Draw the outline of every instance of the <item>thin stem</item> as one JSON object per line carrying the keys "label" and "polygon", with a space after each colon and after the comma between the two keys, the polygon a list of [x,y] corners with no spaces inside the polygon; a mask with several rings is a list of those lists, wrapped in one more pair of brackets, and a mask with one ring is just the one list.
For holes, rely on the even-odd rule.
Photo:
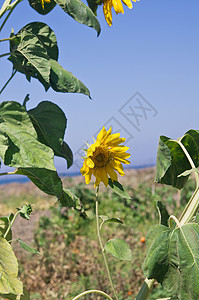
{"label": "thin stem", "polygon": [[10,52],[6,53],[2,54],[1,53],[0,58],[6,56],[13,54]]}
{"label": "thin stem", "polygon": [[135,299],[138,300],[146,300],[152,289],[155,281],[155,279],[150,279],[150,280],[146,278],[138,294]]}
{"label": "thin stem", "polygon": [[104,247],[103,246],[100,234],[99,221],[99,214],[98,209],[99,203],[98,205],[99,191],[99,185],[98,185],[96,193],[96,217],[97,233],[100,246],[103,256],[106,269],[109,280],[115,297],[117,299],[115,300],[119,300],[118,299],[113,283],[110,272],[105,251]]}
{"label": "thin stem", "polygon": [[103,295],[106,299],[113,300],[109,295],[102,291],[98,290],[87,290],[89,291],[85,291],[74,298],[71,300],[76,300],[83,296],[88,295],[86,294],[94,293],[98,294]]}
{"label": "thin stem", "polygon": [[7,229],[6,234],[5,232],[4,237],[5,239],[8,234],[17,216],[20,212],[21,211],[17,211],[14,216]]}
{"label": "thin stem", "polygon": [[169,226],[171,229],[172,225],[172,220],[174,220],[177,226],[180,227],[181,226],[179,220],[173,215],[172,214],[169,218]]}
{"label": "thin stem", "polygon": [[10,41],[10,40],[14,39],[14,37],[10,37],[8,38],[0,39],[0,42],[6,41]]}
{"label": "thin stem", "polygon": [[[8,14],[4,20],[0,28],[0,32],[1,32],[5,24],[10,16],[14,9],[17,5],[18,4],[23,0],[17,0],[15,1],[10,5],[7,6],[6,10],[3,14],[9,9],[10,9],[10,10]],[[0,15],[1,18],[3,16],[1,15]],[[8,2],[11,3],[11,1]]]}
{"label": "thin stem", "polygon": [[0,10],[0,18],[5,14],[8,9],[9,6],[12,0],[5,0],[3,4],[1,9]]}
{"label": "thin stem", "polygon": [[[7,82],[5,83],[3,87],[0,91],[0,96],[1,94],[11,80],[14,76],[16,74],[17,70],[14,70],[11,75]],[[4,174],[5,175],[8,173]]]}
{"label": "thin stem", "polygon": [[7,175],[12,175],[16,174],[15,171],[13,172],[8,172],[0,173],[0,176]]}
{"label": "thin stem", "polygon": [[193,194],[191,198],[187,204],[184,210],[179,219],[180,223],[180,227],[181,226],[188,222],[195,214],[198,208],[199,204],[199,188],[197,188]]}
{"label": "thin stem", "polygon": [[[188,152],[184,146],[181,142],[180,140],[177,140],[178,143],[182,149],[186,156],[190,164],[192,169],[195,169],[196,167],[191,157]],[[194,172],[196,182],[196,186],[199,187],[199,174],[196,172]]]}

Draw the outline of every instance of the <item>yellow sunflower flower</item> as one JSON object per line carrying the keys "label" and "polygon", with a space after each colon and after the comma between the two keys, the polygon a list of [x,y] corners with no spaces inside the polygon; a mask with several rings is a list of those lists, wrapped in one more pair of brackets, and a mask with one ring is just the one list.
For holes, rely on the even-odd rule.
{"label": "yellow sunflower flower", "polygon": [[[122,2],[127,6],[128,6],[128,8],[132,9],[133,6],[131,0],[103,0],[103,10],[105,18],[109,26],[113,25],[112,24],[112,7],[113,7],[116,13],[116,14],[121,13],[122,13],[123,15],[124,11],[123,7]],[[134,2],[139,1],[141,0],[132,0]]]}
{"label": "yellow sunflower flower", "polygon": [[50,3],[52,1],[50,0],[40,0],[43,10],[44,8],[44,4],[45,2]]}
{"label": "yellow sunflower flower", "polygon": [[117,175],[116,170],[121,176],[125,175],[122,164],[121,163],[127,164],[131,163],[127,159],[131,155],[125,152],[130,148],[123,145],[119,145],[124,142],[125,142],[126,138],[120,138],[120,133],[111,134],[112,130],[111,126],[107,132],[104,126],[97,136],[96,142],[94,139],[94,144],[90,145],[88,149],[84,150],[86,155],[84,158],[83,166],[80,171],[84,177],[85,175],[85,180],[86,184],[89,184],[91,180],[91,176],[94,175],[96,179],[94,187],[98,186],[102,181],[106,187],[108,184],[108,177],[110,177],[112,181],[117,181]]}

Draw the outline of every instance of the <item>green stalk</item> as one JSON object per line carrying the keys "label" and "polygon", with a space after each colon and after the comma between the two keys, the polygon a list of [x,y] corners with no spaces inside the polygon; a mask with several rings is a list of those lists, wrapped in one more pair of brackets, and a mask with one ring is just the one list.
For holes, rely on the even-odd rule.
{"label": "green stalk", "polygon": [[10,41],[10,40],[14,39],[14,37],[10,37],[8,38],[0,39],[0,42],[6,41]]}
{"label": "green stalk", "polygon": [[138,294],[135,299],[138,300],[146,300],[148,297],[152,289],[155,282],[155,279],[148,280],[150,279],[146,278]]}
{"label": "green stalk", "polygon": [[103,296],[107,299],[109,300],[113,300],[109,295],[102,291],[98,290],[87,290],[89,291],[85,291],[74,298],[71,300],[76,300],[83,296],[85,296],[85,295],[93,293],[98,294]]}
{"label": "green stalk", "polygon": [[[180,140],[177,140],[178,143],[186,156],[190,164],[192,169],[195,169],[196,167],[191,157],[185,147],[181,142]],[[196,183],[196,188],[198,188],[199,186],[199,174],[196,172],[194,172]]]}
{"label": "green stalk", "polygon": [[16,174],[15,171],[13,172],[8,172],[0,173],[0,176],[8,175],[12,175]]}
{"label": "green stalk", "polygon": [[[188,203],[185,208],[181,215],[179,220],[180,222],[180,226],[181,226],[188,222],[195,214],[198,208],[199,204],[199,174],[196,172],[194,172],[196,183],[196,189]],[[192,169],[195,169],[196,167],[191,157],[186,149],[179,139],[177,141],[181,147],[187,158],[190,164]]]}
{"label": "green stalk", "polygon": [[[14,70],[11,75],[7,82],[5,83],[3,87],[0,91],[0,96],[1,94],[11,80],[14,76],[16,74],[17,70]],[[2,174],[4,175],[8,174],[6,173],[7,174]]]}
{"label": "green stalk", "polygon": [[5,14],[8,9],[9,6],[12,0],[5,0],[3,4],[1,9],[0,10],[0,18]]}
{"label": "green stalk", "polygon": [[5,24],[10,16],[14,9],[22,0],[15,0],[10,6],[11,0],[7,1],[5,1],[4,4],[7,2],[9,3],[6,7],[5,9],[3,4],[3,6],[2,9],[4,8],[4,12],[3,9],[2,12],[0,10],[0,19],[6,11],[10,10],[8,14],[4,20],[0,28],[0,32],[1,32]]}
{"label": "green stalk", "polygon": [[99,185],[98,185],[96,193],[96,217],[97,233],[99,242],[102,253],[104,260],[105,265],[107,273],[110,283],[112,289],[116,300],[118,300],[118,299],[113,283],[110,272],[108,264],[106,255],[105,250],[103,246],[100,234],[99,219],[99,213],[98,209],[99,203],[98,204],[99,192]]}
{"label": "green stalk", "polygon": [[11,55],[11,52],[9,52],[7,53],[1,54],[0,57],[1,58],[5,56]]}
{"label": "green stalk", "polygon": [[7,229],[7,230],[4,235],[4,237],[5,239],[8,234],[17,216],[20,212],[21,211],[17,211],[14,216]]}
{"label": "green stalk", "polygon": [[[195,176],[196,184],[196,189],[181,215],[178,222],[177,221],[178,226],[181,226],[187,223],[192,219],[196,212],[198,208],[199,204],[199,174],[196,172],[194,172]],[[136,300],[146,300],[150,292],[155,281],[153,278],[153,280],[149,280],[146,278],[144,283],[141,288],[136,298]],[[187,158],[190,164],[192,169],[196,168],[194,163],[191,157],[186,149],[179,139],[177,141]],[[174,220],[173,216],[172,217]]]}

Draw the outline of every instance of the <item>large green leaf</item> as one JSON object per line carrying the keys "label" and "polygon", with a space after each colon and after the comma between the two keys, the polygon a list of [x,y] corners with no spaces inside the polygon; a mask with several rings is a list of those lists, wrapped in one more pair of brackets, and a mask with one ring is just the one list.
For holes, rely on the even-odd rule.
{"label": "large green leaf", "polygon": [[151,228],[147,237],[147,256],[143,268],[145,275],[150,279],[154,278],[159,282],[161,282],[166,289],[174,295],[177,295],[179,299],[185,299],[189,300],[198,299],[199,291],[199,242],[198,244],[199,236],[199,228],[198,224],[191,223],[193,224],[186,224],[173,230],[161,225],[156,225]]}
{"label": "large green leaf", "polygon": [[44,4],[44,8],[43,8],[40,0],[28,0],[31,7],[40,14],[45,15],[47,14],[55,7],[56,3],[52,0],[49,2],[45,2]]}
{"label": "large green leaf", "polygon": [[69,147],[63,140],[65,132],[67,121],[66,117],[64,113],[59,106],[49,101],[44,101],[39,103],[37,107],[32,109],[28,111],[28,113],[37,132],[39,141],[52,148],[56,156],[64,157],[67,161],[68,167],[70,167],[73,161],[72,153]]}
{"label": "large green leaf", "polygon": [[67,14],[73,18],[78,22],[86,25],[95,29],[99,35],[101,30],[99,22],[92,10],[85,4],[82,1],[78,0],[55,0],[55,1]]}
{"label": "large green leaf", "polygon": [[12,54],[9,59],[13,64],[14,69],[20,72],[25,74],[27,79],[30,81],[31,77],[37,78],[44,86],[47,91],[50,86],[49,81],[50,73],[50,69],[49,58],[57,60],[58,58],[58,49],[56,37],[54,33],[50,27],[44,23],[40,22],[32,22],[23,27],[16,35],[11,34],[12,39],[10,42],[10,50]]}
{"label": "large green leaf", "polygon": [[51,87],[58,92],[82,93],[90,97],[90,93],[86,86],[71,73],[66,70],[57,62],[58,58],[58,49],[56,37],[54,33],[50,27],[44,23],[40,22],[32,22],[23,27],[15,36],[12,31],[10,43],[10,48],[11,54],[8,59],[13,63],[13,69],[25,74],[28,81],[30,81],[32,77],[38,79],[44,87],[46,91]]}
{"label": "large green leaf", "polygon": [[58,59],[58,55],[59,53],[56,36],[54,32],[47,24],[40,22],[31,22],[22,28],[17,35],[17,37],[21,37],[21,35],[24,31],[25,35],[27,32],[33,35],[34,36],[36,36],[46,50],[49,57],[50,58],[56,60]]}
{"label": "large green leaf", "polygon": [[187,170],[191,169],[191,166],[180,144],[182,143],[192,160],[195,165],[195,167],[199,167],[199,131],[195,130],[189,130],[184,136],[176,141],[164,136],[161,136],[159,142],[157,157],[156,182],[165,184],[170,185],[179,189],[183,188],[189,176],[189,174],[186,176],[178,176]]}
{"label": "large green leaf", "polygon": [[21,281],[17,280],[18,272],[18,263],[11,246],[7,241],[7,240],[1,237],[0,238],[0,275],[1,273],[0,280],[0,293],[4,294],[8,294],[11,293],[17,295],[19,295],[23,293],[23,287]]}
{"label": "large green leaf", "polygon": [[46,170],[48,169],[30,168],[19,168],[15,170],[15,174],[24,175],[28,177],[39,189],[48,194],[54,196],[56,196],[63,206],[69,207],[73,207],[77,210],[79,210],[83,212],[83,209],[80,201],[78,197],[77,197],[70,191],[63,188],[62,183],[62,182],[56,171]]}
{"label": "large green leaf", "polygon": [[50,59],[50,64],[51,68],[50,79],[50,84],[53,89],[58,92],[69,93],[82,93],[89,96],[90,98],[90,93],[86,86],[79,80],[70,72],[66,70],[55,60]]}
{"label": "large green leaf", "polygon": [[13,64],[13,68],[20,72],[25,74],[27,79],[30,80],[31,77],[37,77],[37,72],[41,76],[42,80],[47,84],[49,84],[50,74],[50,68],[48,52],[47,51],[43,44],[38,37],[38,36],[31,32],[29,32],[25,27],[17,34],[17,38],[20,38],[20,42],[12,50],[12,55],[8,58]]}
{"label": "large green leaf", "polygon": [[16,102],[12,101],[8,101],[0,103],[0,155],[5,165],[13,167],[26,167],[43,168],[47,168],[51,170],[55,170],[53,158],[54,158],[54,154],[52,149],[41,143],[37,139],[37,134],[32,123],[28,114],[23,106]]}

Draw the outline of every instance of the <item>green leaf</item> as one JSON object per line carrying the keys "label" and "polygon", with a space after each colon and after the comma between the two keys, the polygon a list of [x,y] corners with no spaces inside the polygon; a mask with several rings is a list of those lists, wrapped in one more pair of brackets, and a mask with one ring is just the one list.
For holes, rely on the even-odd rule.
{"label": "green leaf", "polygon": [[69,168],[73,162],[73,157],[72,152],[67,144],[63,140],[65,132],[67,121],[64,113],[58,105],[48,101],[44,101],[39,103],[37,107],[32,109],[28,111],[28,113],[37,132],[38,138],[40,142],[53,149],[55,155],[65,158],[67,162]]}
{"label": "green leaf", "polygon": [[20,216],[25,219],[28,220],[30,219],[30,216],[32,212],[32,209],[31,204],[26,204],[24,205],[23,205],[21,209],[17,208],[18,210],[19,212],[20,210]]}
{"label": "green leaf", "polygon": [[18,71],[25,74],[28,80],[32,77],[36,77],[38,72],[46,84],[49,84],[50,74],[50,69],[49,58],[48,53],[44,45],[40,40],[38,36],[32,32],[26,29],[26,28],[30,23],[23,28],[17,33],[16,37],[21,39],[19,43],[13,50],[12,48],[13,53],[11,55],[8,59],[13,63],[13,67]]}
{"label": "green leaf", "polygon": [[31,253],[36,254],[40,254],[38,251],[24,242],[19,238],[17,240],[19,243],[21,247],[22,248],[28,252]]}
{"label": "green leaf", "polygon": [[146,242],[147,250],[147,254],[143,267],[144,274],[150,279],[155,278],[158,282],[162,283],[165,275],[168,271],[169,265],[169,259],[168,255],[169,247],[169,242],[171,233],[171,229],[165,226],[161,225],[156,225],[151,227],[147,235]]}
{"label": "green leaf", "polygon": [[89,96],[90,98],[90,93],[86,86],[71,73],[63,68],[56,60],[51,59],[50,62],[51,69],[50,78],[50,84],[53,89],[58,92],[69,93],[81,93]]}
{"label": "green leaf", "polygon": [[45,15],[47,14],[55,7],[56,3],[52,0],[49,2],[45,2],[44,4],[44,8],[42,8],[41,1],[39,0],[28,0],[31,7],[40,14]]}
{"label": "green leaf", "polygon": [[13,101],[8,101],[0,104],[0,155],[5,165],[13,167],[26,167],[43,168],[47,168],[51,170],[55,170],[54,163],[54,155],[53,150],[41,143],[37,139],[37,134],[27,113],[24,107],[18,103]]}
{"label": "green leaf", "polygon": [[50,86],[50,66],[49,59],[51,58],[57,60],[58,58],[58,49],[57,42],[55,34],[49,26],[44,23],[40,22],[32,22],[23,27],[15,36],[12,32],[11,37],[13,38],[10,42],[10,50],[12,54],[8,59],[13,63],[13,67],[18,71],[25,74],[28,81],[30,81],[31,77],[37,78],[44,86],[47,91]]}
{"label": "green leaf", "polygon": [[82,205],[78,197],[74,195],[71,191],[64,189],[63,190],[62,182],[56,171],[49,170],[45,169],[33,168],[19,168],[15,170],[15,174],[24,175],[28,177],[38,188],[49,195],[56,196],[63,206],[69,207],[73,207],[77,210],[84,212],[83,209]]}
{"label": "green leaf", "polygon": [[161,225],[157,225],[152,227],[147,237],[147,256],[143,267],[145,275],[150,279],[154,278],[159,282],[170,292],[174,295],[177,295],[179,299],[197,299],[199,294],[199,242],[198,244],[199,236],[199,225],[193,223],[191,224],[186,224],[173,230]]}
{"label": "green leaf", "polygon": [[180,139],[176,140],[176,141],[161,135],[158,148],[157,159],[156,177],[155,181],[159,183],[170,185],[179,189],[183,188],[187,181],[189,174],[189,172],[187,176],[183,176],[179,177],[179,175],[188,170],[190,170],[191,166],[188,160],[179,143],[179,141],[182,143],[186,150],[189,154],[196,168],[199,166],[199,131],[195,130],[190,130]]}
{"label": "green leaf", "polygon": [[102,215],[98,216],[102,219],[103,223],[108,222],[120,223],[123,224],[123,221],[121,219],[112,217],[113,218],[110,218],[104,215]]}
{"label": "green leaf", "polygon": [[[8,215],[10,216],[1,217],[0,220],[0,236],[2,236],[2,238],[5,234],[9,226],[10,222],[12,219],[14,215],[12,214]],[[7,242],[8,241],[11,241],[12,239],[12,230],[10,229],[6,237]]]}
{"label": "green leaf", "polygon": [[156,205],[159,213],[160,223],[160,224],[168,227],[168,221],[170,216],[165,206],[166,205],[163,205],[161,201],[157,201],[157,204]]}
{"label": "green leaf", "polygon": [[7,241],[7,240],[1,237],[0,238],[0,275],[1,273],[0,280],[0,293],[4,294],[8,294],[11,293],[17,295],[19,295],[23,293],[23,287],[21,281],[17,280],[18,272],[18,263],[11,246]]}
{"label": "green leaf", "polygon": [[126,189],[117,181],[112,181],[109,177],[108,185],[109,183],[109,185],[115,193],[119,195],[124,198],[131,199],[131,198],[128,193]]}
{"label": "green leaf", "polygon": [[16,300],[30,300],[30,296],[28,291],[24,288],[23,291],[23,295],[18,296],[11,294],[1,294],[0,297],[5,298],[3,299]]}
{"label": "green leaf", "polygon": [[102,4],[102,2],[97,0],[98,1],[94,0],[87,0],[87,2],[91,10],[92,10],[95,15],[97,15],[97,11],[98,5]]}
{"label": "green leaf", "polygon": [[40,22],[31,22],[22,28],[17,35],[17,36],[21,36],[22,32],[29,33],[37,37],[37,38],[41,43],[46,50],[49,57],[50,58],[56,60],[58,60],[58,56],[59,52],[57,42],[56,36],[54,32],[47,24]]}
{"label": "green leaf", "polygon": [[86,25],[95,29],[99,35],[101,30],[99,22],[92,10],[85,4],[82,1],[78,0],[55,0],[56,3],[70,16],[78,22]]}
{"label": "green leaf", "polygon": [[68,144],[63,141],[62,146],[61,144],[61,149],[57,152],[55,152],[55,155],[58,156],[65,158],[67,161],[67,168],[70,168],[72,166],[73,162],[73,155],[72,151],[68,145]]}
{"label": "green leaf", "polygon": [[105,246],[105,250],[111,254],[113,256],[121,260],[132,260],[132,254],[131,250],[129,246],[124,240],[120,239],[112,239],[107,242],[106,242]]}

